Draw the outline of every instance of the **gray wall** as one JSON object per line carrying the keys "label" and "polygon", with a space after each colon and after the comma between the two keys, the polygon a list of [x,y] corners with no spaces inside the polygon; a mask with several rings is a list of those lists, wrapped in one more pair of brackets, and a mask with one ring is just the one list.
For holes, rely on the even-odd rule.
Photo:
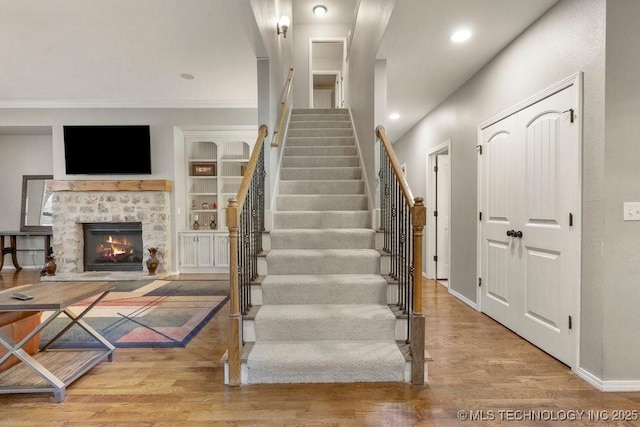
{"label": "gray wall", "polygon": [[603,308],[604,284],[602,247],[603,241],[604,123],[605,11],[606,3],[601,0],[562,0],[524,32],[475,75],[399,140],[394,146],[401,162],[407,162],[408,180],[414,194],[426,194],[426,153],[432,148],[451,138],[451,245],[450,284],[452,290],[475,303],[477,284],[476,269],[477,201],[476,197],[477,179],[477,125],[490,117],[565,78],[579,71],[584,73],[583,161],[582,218],[581,353],[580,367],[603,379]]}
{"label": "gray wall", "polygon": [[623,222],[623,202],[640,202],[640,86],[637,81],[640,68],[640,34],[638,27],[640,12],[640,3],[636,0],[607,1],[605,134],[604,155],[604,230],[602,290],[603,304],[603,357],[604,369],[603,378],[613,381],[618,380],[640,379],[640,308],[640,222]]}
{"label": "gray wall", "polygon": [[[377,170],[375,168],[376,145],[375,132],[375,78],[376,54],[386,27],[394,6],[394,1],[374,0],[361,0],[353,36],[348,62],[348,75],[353,77],[349,79],[347,101],[353,117],[355,129],[363,159],[363,164],[370,192],[375,191],[376,187]],[[370,200],[374,199],[370,193]]]}

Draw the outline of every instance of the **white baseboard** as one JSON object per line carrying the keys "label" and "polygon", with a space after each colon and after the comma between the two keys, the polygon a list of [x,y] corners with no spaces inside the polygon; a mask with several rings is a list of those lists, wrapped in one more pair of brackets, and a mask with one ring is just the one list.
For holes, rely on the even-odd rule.
{"label": "white baseboard", "polygon": [[601,380],[591,373],[580,367],[578,367],[574,372],[581,378],[599,390],[603,391],[603,381]]}
{"label": "white baseboard", "polygon": [[461,294],[454,290],[449,287],[449,293],[460,300],[474,309],[474,310],[479,311],[478,305]]}
{"label": "white baseboard", "polygon": [[640,391],[640,380],[626,380],[604,381],[584,369],[579,367],[574,371],[578,376],[599,390],[605,392],[636,392]]}

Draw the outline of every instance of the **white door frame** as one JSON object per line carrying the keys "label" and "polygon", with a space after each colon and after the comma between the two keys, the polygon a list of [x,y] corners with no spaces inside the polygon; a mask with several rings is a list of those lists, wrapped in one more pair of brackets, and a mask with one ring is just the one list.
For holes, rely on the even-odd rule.
{"label": "white door frame", "polygon": [[[572,86],[576,88],[574,117],[578,124],[578,151],[576,160],[578,164],[577,188],[575,190],[577,198],[573,226],[576,231],[574,235],[574,245],[576,252],[576,264],[573,268],[572,275],[575,279],[574,283],[575,307],[575,319],[573,325],[575,344],[575,364],[571,367],[574,372],[578,371],[580,364],[580,330],[581,296],[580,292],[581,276],[581,246],[582,228],[581,223],[582,193],[582,161],[583,133],[582,115],[583,107],[583,72],[578,72],[570,76],[479,124],[477,128],[478,155],[477,160],[477,212],[476,219],[480,217],[482,206],[482,180],[481,137],[483,129],[560,91]],[[482,227],[485,220],[484,216],[477,229],[477,258],[476,265],[477,277],[481,278]],[[476,294],[477,310],[482,311],[481,287],[478,285]]]}
{"label": "white door frame", "polygon": [[335,108],[340,108],[343,102],[342,91],[342,70],[315,70],[311,72],[311,99],[310,97],[311,108],[313,108],[313,76],[318,75],[335,75],[336,77],[337,85],[335,95],[335,100],[332,100],[333,106]]}
{"label": "white door frame", "polygon": [[344,71],[346,62],[346,37],[309,37],[309,45],[308,49],[309,55],[308,73],[309,87],[309,108],[313,108],[313,76],[314,72],[313,65],[313,42],[324,42],[341,43],[343,44],[342,57],[342,70],[340,70],[340,88],[338,96],[340,103],[340,108],[343,108],[345,88],[346,84],[342,79],[342,75]]}
{"label": "white door frame", "polygon": [[[426,165],[427,163],[426,177],[427,200],[435,200],[436,194],[436,179],[430,179],[435,165],[435,160],[436,156],[445,153],[449,154],[449,173],[448,179],[451,184],[451,171],[452,167],[451,146],[451,139],[433,148],[427,152]],[[426,274],[428,278],[436,280],[436,266],[432,255],[436,253],[436,225],[433,208],[427,214],[426,240],[427,244],[426,251]],[[451,230],[449,233],[449,271],[451,271],[451,240],[450,242]],[[450,217],[451,215],[451,186],[449,184],[449,204],[448,209]],[[446,285],[451,289],[450,274]]]}

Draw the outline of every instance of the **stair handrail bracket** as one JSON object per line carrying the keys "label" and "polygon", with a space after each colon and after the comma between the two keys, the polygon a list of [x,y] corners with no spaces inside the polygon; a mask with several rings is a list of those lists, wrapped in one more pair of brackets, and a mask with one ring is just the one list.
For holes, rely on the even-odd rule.
{"label": "stair handrail bracket", "polygon": [[285,126],[285,119],[287,116],[287,107],[289,104],[290,95],[292,87],[293,78],[295,74],[295,68],[290,68],[287,80],[285,84],[283,95],[276,128],[274,132],[274,136],[270,147],[279,147],[280,143],[283,139],[282,136]]}
{"label": "stair handrail bracket", "polygon": [[251,306],[251,295],[250,290],[251,282],[257,278],[257,257],[262,251],[262,233],[264,229],[265,180],[266,172],[264,166],[264,141],[268,133],[268,126],[264,124],[259,128],[258,136],[238,191],[236,197],[229,199],[227,206],[226,221],[229,234],[230,265],[229,276],[230,290],[229,339],[227,356],[228,360],[228,384],[232,386],[241,386],[241,359],[243,343],[242,330],[242,316],[246,315]]}
{"label": "stair handrail bracket", "polygon": [[412,361],[411,382],[415,385],[423,385],[425,373],[424,367],[425,357],[425,321],[422,304],[422,280],[423,232],[426,221],[426,209],[423,198],[418,197],[414,198],[408,185],[392,146],[389,142],[384,127],[380,125],[375,131],[380,143],[380,168],[379,172],[380,186],[380,228],[384,235],[383,251],[390,255],[390,277],[398,283],[398,296],[397,305],[408,318],[407,344],[409,344]]}

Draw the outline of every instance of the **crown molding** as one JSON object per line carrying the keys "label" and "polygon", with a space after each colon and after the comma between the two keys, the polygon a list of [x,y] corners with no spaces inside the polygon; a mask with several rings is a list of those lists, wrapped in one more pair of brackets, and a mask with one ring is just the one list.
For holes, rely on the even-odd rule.
{"label": "crown molding", "polygon": [[257,100],[198,100],[176,99],[138,100],[117,100],[95,99],[0,99],[0,108],[45,108],[49,109],[70,108],[163,108],[168,109],[172,108],[181,109],[252,108],[258,108]]}

